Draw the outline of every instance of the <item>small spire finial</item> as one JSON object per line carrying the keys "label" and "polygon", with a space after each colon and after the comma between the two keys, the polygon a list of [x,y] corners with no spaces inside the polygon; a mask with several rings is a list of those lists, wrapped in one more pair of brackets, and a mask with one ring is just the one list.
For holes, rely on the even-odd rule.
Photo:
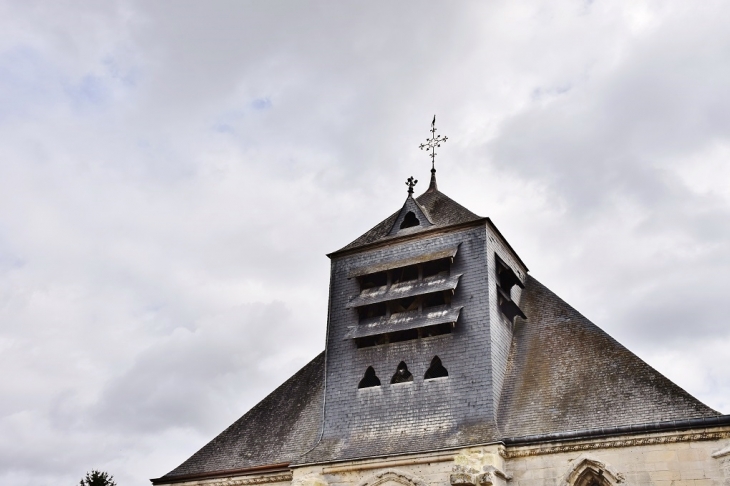
{"label": "small spire finial", "polygon": [[431,138],[426,139],[426,143],[419,144],[419,148],[422,150],[426,149],[432,152],[428,155],[432,158],[432,181],[436,182],[435,181],[435,156],[438,154],[435,152],[435,148],[440,147],[442,143],[447,141],[449,137],[438,135],[436,135],[437,128],[435,127],[436,115],[434,115],[430,132],[431,132]]}
{"label": "small spire finial", "polygon": [[406,184],[408,187],[408,192],[409,196],[412,196],[414,187],[417,183],[419,181],[415,180],[412,176],[407,179]]}

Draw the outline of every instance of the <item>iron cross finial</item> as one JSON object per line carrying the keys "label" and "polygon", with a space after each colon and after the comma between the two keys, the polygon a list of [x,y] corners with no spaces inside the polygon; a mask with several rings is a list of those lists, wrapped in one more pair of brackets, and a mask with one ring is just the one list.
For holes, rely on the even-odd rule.
{"label": "iron cross finial", "polygon": [[442,142],[445,142],[449,139],[446,136],[436,135],[437,128],[436,130],[435,123],[436,117],[435,114],[432,123],[431,134],[431,138],[428,138],[425,143],[420,144],[419,147],[422,150],[426,149],[431,151],[430,156],[432,160],[432,172],[435,172],[435,156],[437,155],[434,148],[440,147]]}
{"label": "iron cross finial", "polygon": [[408,194],[411,195],[413,194],[413,189],[416,184],[419,181],[415,180],[412,176],[407,179],[406,184],[408,187]]}

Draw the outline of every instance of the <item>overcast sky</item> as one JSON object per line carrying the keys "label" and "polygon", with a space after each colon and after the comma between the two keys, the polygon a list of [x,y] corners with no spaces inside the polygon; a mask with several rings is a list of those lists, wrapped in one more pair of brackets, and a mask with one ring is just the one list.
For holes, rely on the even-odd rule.
{"label": "overcast sky", "polygon": [[713,408],[730,414],[730,24],[729,2],[526,0],[464,2],[96,1],[0,1],[0,485],[74,485],[91,467],[110,471],[122,486],[141,486],[173,469],[324,348],[330,252],[343,246],[402,206],[407,176],[420,178],[417,194],[426,188],[431,161],[418,149],[436,112],[440,133],[450,137],[436,158],[440,190],[479,215],[490,216],[538,279],[646,361]]}

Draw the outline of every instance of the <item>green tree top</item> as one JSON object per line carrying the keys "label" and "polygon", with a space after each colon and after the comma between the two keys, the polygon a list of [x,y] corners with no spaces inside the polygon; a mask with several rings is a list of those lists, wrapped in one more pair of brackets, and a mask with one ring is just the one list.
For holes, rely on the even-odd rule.
{"label": "green tree top", "polygon": [[117,486],[114,480],[113,476],[105,472],[96,470],[92,470],[91,472],[87,472],[84,478],[80,481],[79,486]]}

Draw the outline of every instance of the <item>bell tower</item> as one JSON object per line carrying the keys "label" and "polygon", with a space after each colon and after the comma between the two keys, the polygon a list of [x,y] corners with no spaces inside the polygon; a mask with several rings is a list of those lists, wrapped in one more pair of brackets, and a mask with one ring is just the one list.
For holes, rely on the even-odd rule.
{"label": "bell tower", "polygon": [[[436,181],[435,150],[447,137],[436,136],[435,119],[425,145],[433,162],[428,190],[414,198],[418,181],[411,176],[406,182],[408,190],[402,207],[344,248],[331,253],[330,296],[325,350],[180,466],[152,484],[263,484],[301,486],[431,486],[500,486],[525,483],[547,486],[560,482],[574,486],[601,486],[634,479],[643,485],[665,466],[667,459],[689,451],[694,455],[675,461],[692,477],[702,471],[706,478],[720,478],[721,471],[710,461],[730,453],[720,442],[730,436],[730,415],[721,416],[660,374],[527,273],[527,267],[489,219],[478,216],[439,191]],[[600,461],[584,457],[583,451],[609,454],[629,467],[627,477]],[[656,463],[635,461],[660,451]]]}
{"label": "bell tower", "polygon": [[428,450],[434,442],[454,447],[488,441],[497,436],[496,413],[507,362],[515,317],[526,318],[518,303],[528,269],[488,218],[479,217],[439,191],[436,183],[435,148],[448,139],[437,135],[433,120],[430,139],[420,147],[429,149],[432,162],[431,179],[428,189],[415,199],[413,195],[417,180],[409,177],[407,198],[399,210],[348,245],[331,254],[331,285],[327,339],[323,430],[320,441],[302,459],[303,464],[331,458],[351,459],[386,454]]}

